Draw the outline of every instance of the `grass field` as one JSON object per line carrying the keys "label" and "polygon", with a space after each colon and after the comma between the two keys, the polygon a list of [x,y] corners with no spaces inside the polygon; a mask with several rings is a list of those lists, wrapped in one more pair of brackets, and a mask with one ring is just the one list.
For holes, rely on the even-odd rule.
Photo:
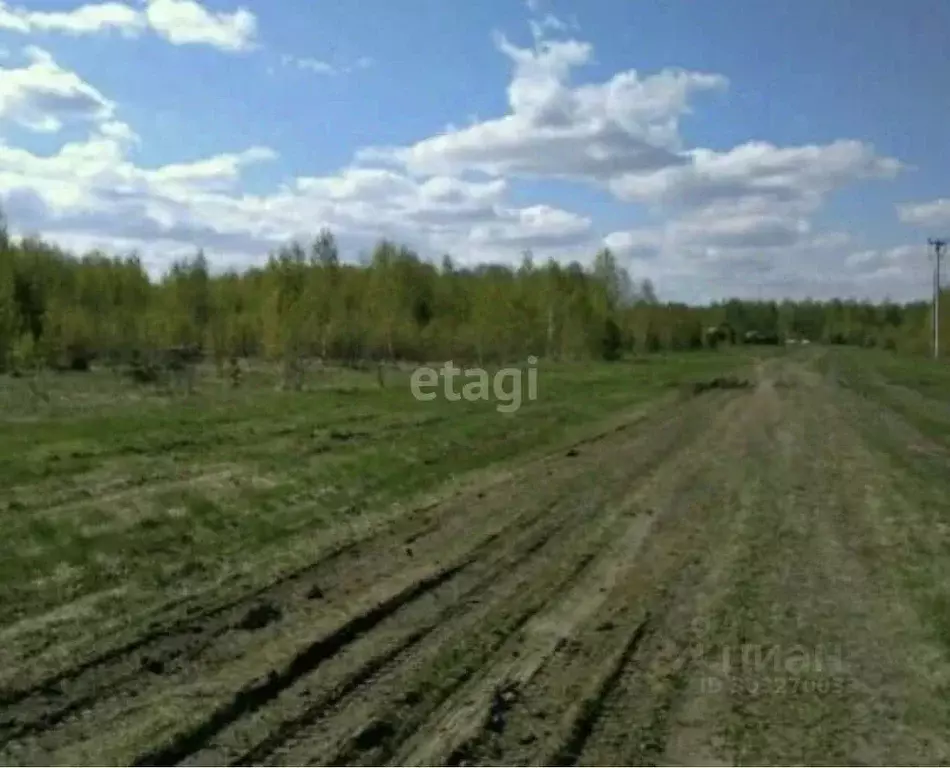
{"label": "grass field", "polygon": [[[39,398],[24,379],[0,379],[0,569],[0,762],[129,764],[553,763],[942,762],[950,758],[950,365],[869,351],[813,348],[794,351],[755,349],[663,356],[603,365],[541,364],[538,397],[506,415],[489,402],[415,401],[406,371],[390,371],[383,389],[374,373],[331,369],[311,376],[305,392],[277,392],[273,372],[257,369],[235,390],[208,371],[190,397],[133,385],[104,371],[47,376]],[[749,380],[748,388],[694,390],[690,384],[730,374]],[[768,664],[750,663],[742,648],[765,653]],[[792,649],[806,660],[793,671],[785,662]],[[818,664],[820,648],[838,665]]]}
{"label": "grass field", "polygon": [[728,371],[744,361],[741,356],[710,355],[656,357],[647,364],[550,367],[539,371],[539,397],[512,414],[499,413],[493,403],[437,400],[423,403],[411,397],[408,371],[388,371],[386,387],[380,389],[376,373],[334,369],[310,377],[308,392],[277,392],[273,372],[257,370],[236,390],[207,370],[198,392],[190,397],[131,384],[107,372],[47,375],[42,384],[50,402],[36,398],[25,379],[2,379],[0,458],[4,535],[0,543],[0,618],[7,625],[59,609],[65,617],[76,611],[76,603],[111,611],[121,604],[142,609],[168,601],[168,589],[184,592],[262,568],[270,579],[278,567],[293,567],[335,529],[369,527],[400,503],[465,473],[540,451],[579,428],[676,388],[678,384]]}

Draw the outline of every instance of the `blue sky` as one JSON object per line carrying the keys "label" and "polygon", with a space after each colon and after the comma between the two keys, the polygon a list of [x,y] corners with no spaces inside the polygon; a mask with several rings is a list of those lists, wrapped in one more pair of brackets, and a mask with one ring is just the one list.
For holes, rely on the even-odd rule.
{"label": "blue sky", "polygon": [[38,232],[78,250],[138,251],[154,273],[201,246],[219,268],[262,263],[279,243],[330,227],[353,260],[382,236],[407,242],[429,259],[450,251],[459,262],[518,261],[527,248],[539,259],[589,261],[600,246],[611,246],[635,277],[652,277],[664,299],[698,301],[729,296],[914,298],[929,293],[926,237],[950,232],[950,147],[946,87],[950,77],[950,6],[943,0],[718,0],[714,2],[499,0],[465,3],[442,0],[293,0],[240,6],[229,0],[0,1],[0,200],[14,233]]}

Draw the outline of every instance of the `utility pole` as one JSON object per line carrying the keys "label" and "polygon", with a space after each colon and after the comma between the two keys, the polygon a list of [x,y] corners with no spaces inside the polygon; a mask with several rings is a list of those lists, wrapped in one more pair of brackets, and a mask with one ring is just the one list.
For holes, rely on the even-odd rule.
{"label": "utility pole", "polygon": [[933,353],[935,359],[939,357],[939,308],[940,286],[940,266],[943,253],[947,245],[947,240],[928,238],[928,245],[933,248],[935,259],[935,266],[933,292]]}

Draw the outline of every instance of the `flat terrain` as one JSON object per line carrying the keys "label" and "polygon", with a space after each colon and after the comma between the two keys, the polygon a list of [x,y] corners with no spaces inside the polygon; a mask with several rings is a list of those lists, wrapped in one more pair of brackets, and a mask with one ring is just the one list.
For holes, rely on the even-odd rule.
{"label": "flat terrain", "polygon": [[[950,379],[942,365],[869,352],[813,349],[787,354],[700,353],[588,368],[541,370],[539,399],[506,416],[485,403],[413,402],[402,379],[377,392],[358,374],[297,395],[256,388],[177,398],[56,382],[39,405],[9,384],[0,450],[0,506],[4,527],[0,620],[0,764],[583,764],[942,763],[950,760]],[[685,385],[730,373],[740,375],[750,386],[700,390]]]}

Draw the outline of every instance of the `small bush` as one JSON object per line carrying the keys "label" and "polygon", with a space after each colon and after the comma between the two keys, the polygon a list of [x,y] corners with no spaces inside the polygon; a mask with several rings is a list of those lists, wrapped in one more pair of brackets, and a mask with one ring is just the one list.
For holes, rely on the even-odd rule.
{"label": "small bush", "polygon": [[80,354],[73,355],[69,361],[69,370],[76,372],[88,372],[90,369],[90,360],[88,356]]}
{"label": "small bush", "polygon": [[608,318],[605,322],[604,331],[601,341],[601,354],[603,359],[607,361],[615,361],[621,358],[622,352],[622,334],[619,325],[612,319]]}
{"label": "small bush", "polygon": [[161,370],[158,366],[151,364],[141,364],[130,368],[128,374],[133,381],[140,384],[152,384],[157,383],[162,379]]}

